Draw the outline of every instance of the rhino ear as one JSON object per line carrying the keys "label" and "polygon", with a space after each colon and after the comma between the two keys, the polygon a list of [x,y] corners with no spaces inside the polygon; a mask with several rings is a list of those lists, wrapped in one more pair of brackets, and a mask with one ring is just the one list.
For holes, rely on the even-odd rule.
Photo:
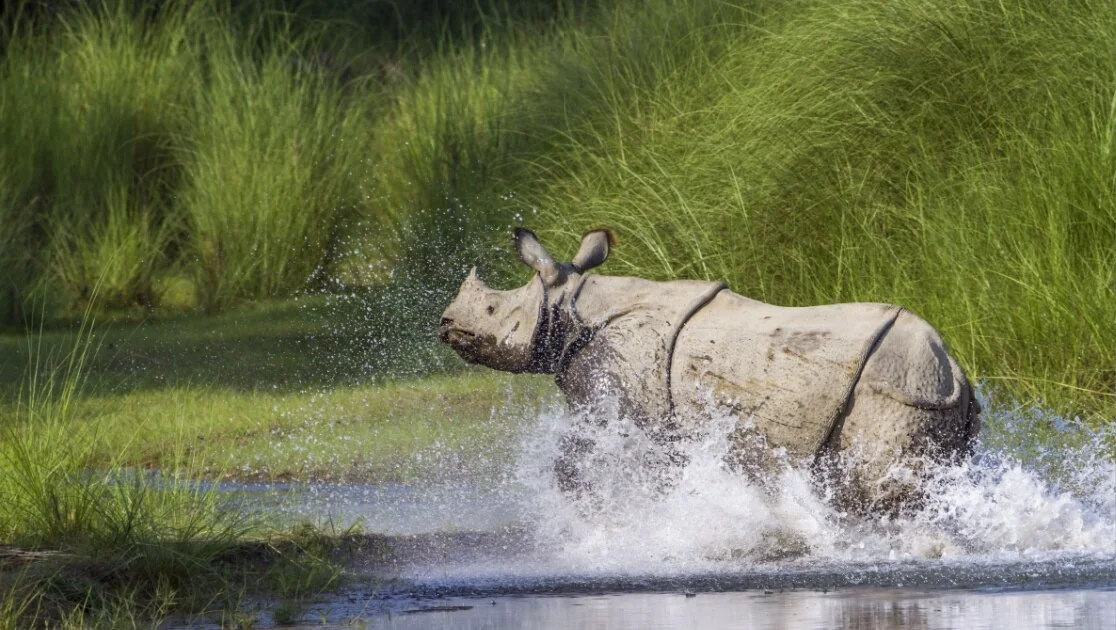
{"label": "rhino ear", "polygon": [[519,257],[522,262],[539,273],[545,284],[552,285],[557,281],[561,274],[558,265],[540,242],[532,231],[521,227],[514,230],[515,245]]}
{"label": "rhino ear", "polygon": [[578,252],[573,260],[574,267],[580,272],[585,272],[604,263],[615,243],[615,237],[609,229],[600,229],[589,232],[583,236],[581,245]]}

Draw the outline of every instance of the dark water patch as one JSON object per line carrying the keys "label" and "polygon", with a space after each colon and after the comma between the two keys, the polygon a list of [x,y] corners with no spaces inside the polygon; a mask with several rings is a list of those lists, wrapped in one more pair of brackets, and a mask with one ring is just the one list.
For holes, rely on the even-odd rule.
{"label": "dark water patch", "polygon": [[[1039,562],[912,562],[853,564],[783,565],[755,566],[711,572],[670,575],[641,574],[527,575],[493,575],[486,577],[441,578],[431,575],[414,579],[408,588],[398,583],[395,588],[420,597],[538,595],[568,594],[573,595],[626,593],[689,592],[699,593],[804,589],[824,591],[847,588],[875,587],[879,588],[962,589],[993,591],[1068,589],[1116,590],[1116,557],[1062,557]],[[434,574],[436,567],[426,567]]]}

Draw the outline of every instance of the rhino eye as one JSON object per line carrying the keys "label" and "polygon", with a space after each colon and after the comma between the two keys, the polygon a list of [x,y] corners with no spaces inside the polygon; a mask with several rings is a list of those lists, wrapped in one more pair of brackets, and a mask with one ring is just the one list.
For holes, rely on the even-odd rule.
{"label": "rhino eye", "polygon": [[490,316],[491,315],[493,314],[495,310],[495,306],[491,305],[490,305],[488,306],[487,307],[487,312]]}

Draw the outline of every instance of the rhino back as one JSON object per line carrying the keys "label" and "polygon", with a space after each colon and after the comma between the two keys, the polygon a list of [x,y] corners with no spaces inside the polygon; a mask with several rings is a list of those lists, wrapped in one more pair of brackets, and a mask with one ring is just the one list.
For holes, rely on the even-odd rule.
{"label": "rhino back", "polygon": [[811,455],[826,436],[852,388],[857,372],[881,329],[889,324],[897,307],[881,304],[847,304],[813,307],[782,307],[765,304],[725,290],[688,322],[677,338],[670,376],[675,408],[681,420],[706,416],[712,409],[734,414],[744,421],[751,420],[770,446],[785,449],[793,456]]}

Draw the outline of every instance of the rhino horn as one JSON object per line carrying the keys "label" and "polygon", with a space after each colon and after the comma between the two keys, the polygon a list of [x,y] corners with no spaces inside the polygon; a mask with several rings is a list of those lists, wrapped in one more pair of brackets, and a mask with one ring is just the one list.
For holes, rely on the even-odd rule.
{"label": "rhino horn", "polygon": [[485,286],[483,281],[479,277],[478,271],[475,265],[471,267],[471,268],[467,278],[468,281],[474,283],[482,285],[480,286]]}
{"label": "rhino horn", "polygon": [[548,286],[554,286],[562,276],[560,267],[531,230],[521,227],[515,229],[514,234],[516,249],[521,261],[529,267],[539,273],[544,283]]}
{"label": "rhino horn", "polygon": [[602,264],[607,258],[611,249],[615,244],[615,237],[609,229],[598,229],[587,233],[583,236],[580,248],[572,262],[578,272],[583,273]]}

